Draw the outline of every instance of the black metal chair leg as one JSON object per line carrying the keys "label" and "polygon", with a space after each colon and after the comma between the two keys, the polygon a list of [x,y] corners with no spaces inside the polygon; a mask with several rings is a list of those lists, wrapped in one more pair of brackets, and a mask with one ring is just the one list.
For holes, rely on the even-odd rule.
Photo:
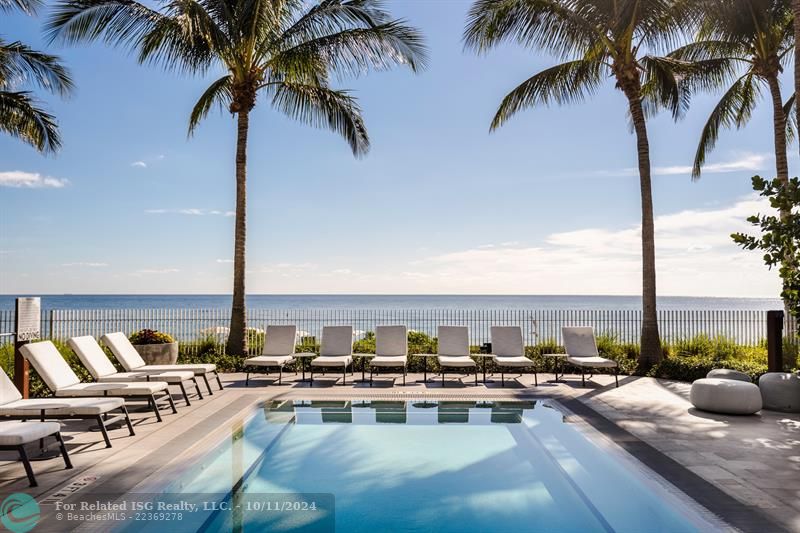
{"label": "black metal chair leg", "polygon": [[278,384],[281,385],[282,383],[282,366],[279,366],[279,375]]}
{"label": "black metal chair leg", "polygon": [[618,366],[616,367],[615,368],[615,385],[618,389],[618,380],[619,370],[619,366]]}
{"label": "black metal chair leg", "polygon": [[581,373],[582,383],[582,387],[585,386],[585,373],[583,368],[581,366]]}
{"label": "black metal chair leg", "polygon": [[217,383],[220,389],[220,390],[224,390],[224,387],[221,381],[221,379],[218,372],[216,370],[214,371]]}
{"label": "black metal chair leg", "polygon": [[20,458],[22,462],[28,478],[30,487],[36,487],[38,486],[26,452],[23,445],[18,446],[18,451]]}
{"label": "black metal chair leg", "polygon": [[106,448],[111,448],[112,446],[105,424],[105,421],[101,415],[98,415],[96,418],[97,422],[103,437],[106,444]]}
{"label": "black metal chair leg", "polygon": [[183,384],[183,382],[179,383],[180,388],[185,401],[187,406],[191,406],[191,404],[187,393],[185,388]]}
{"label": "black metal chair leg", "polygon": [[209,395],[213,395],[213,391],[212,390],[206,373],[205,372],[202,376],[205,382],[205,384],[209,393]]}
{"label": "black metal chair leg", "polygon": [[66,449],[65,444],[61,435],[60,432],[56,432],[54,435],[59,445],[63,459],[65,463],[65,469],[72,469],[73,467],[70,458]]}
{"label": "black metal chair leg", "polygon": [[177,409],[171,394],[168,389],[165,392],[166,396],[168,400],[173,413],[174,414],[178,414]]}
{"label": "black metal chair leg", "polygon": [[310,369],[310,380],[309,384],[310,388],[313,388],[314,372],[313,367],[314,369],[313,364]]}
{"label": "black metal chair leg", "polygon": [[195,376],[194,378],[193,376],[192,380],[194,384],[199,400],[203,400],[203,396],[199,385]]}
{"label": "black metal chair leg", "polygon": [[475,373],[475,386],[479,385],[478,384],[478,379],[477,368],[476,366]]}
{"label": "black metal chair leg", "polygon": [[501,386],[504,387],[504,372],[501,367]]}
{"label": "black metal chair leg", "polygon": [[534,372],[535,386],[538,387],[538,378],[536,370],[534,368]]}
{"label": "black metal chair leg", "polygon": [[148,400],[151,405],[156,416],[158,422],[163,422],[160,412],[159,408],[154,395],[150,395],[149,399]]}
{"label": "black metal chair leg", "polygon": [[246,374],[246,387],[249,387],[249,382],[250,374],[249,370]]}
{"label": "black metal chair leg", "polygon": [[134,428],[133,427],[129,414],[125,405],[124,404],[121,408],[123,414],[125,418],[125,421],[128,427],[130,436],[135,436]]}

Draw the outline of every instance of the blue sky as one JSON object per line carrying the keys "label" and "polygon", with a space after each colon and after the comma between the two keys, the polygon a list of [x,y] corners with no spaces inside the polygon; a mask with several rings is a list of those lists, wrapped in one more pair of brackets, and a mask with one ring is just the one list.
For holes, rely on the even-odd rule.
{"label": "blue sky", "polygon": [[[369,156],[356,161],[342,138],[292,122],[270,109],[263,98],[252,115],[249,145],[248,293],[390,293],[637,294],[640,286],[638,230],[640,207],[634,136],[628,130],[625,99],[611,83],[586,104],[525,111],[492,135],[487,128],[501,97],[530,75],[554,63],[554,59],[510,44],[481,57],[462,50],[461,35],[469,1],[455,0],[431,2],[393,0],[390,11],[423,30],[432,56],[428,70],[416,76],[401,69],[337,83],[358,95],[373,144]],[[3,16],[0,34],[61,55],[79,88],[66,102],[42,95],[60,122],[65,146],[56,157],[44,157],[14,139],[0,136],[0,293],[229,293],[231,284],[234,123],[228,114],[213,113],[190,140],[185,133],[190,108],[217,71],[204,78],[188,78],[138,64],[124,52],[99,45],[64,48],[46,45],[41,34],[41,19]],[[742,252],[729,242],[730,232],[747,228],[742,220],[760,208],[750,189],[750,175],[773,173],[771,114],[765,98],[745,131],[724,131],[702,180],[692,183],[688,172],[701,128],[718,95],[696,97],[689,117],[675,125],[666,114],[650,122],[661,295],[776,296],[778,279],[761,265],[757,254]],[[795,146],[789,163],[796,167]]]}

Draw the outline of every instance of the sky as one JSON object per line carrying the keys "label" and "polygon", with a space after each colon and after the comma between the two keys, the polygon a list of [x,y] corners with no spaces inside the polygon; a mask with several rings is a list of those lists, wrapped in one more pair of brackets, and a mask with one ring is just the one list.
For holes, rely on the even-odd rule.
{"label": "sky", "polygon": [[[392,0],[387,6],[425,34],[430,51],[430,66],[419,75],[402,68],[335,82],[337,87],[351,89],[362,107],[373,146],[366,158],[355,159],[344,141],[333,133],[292,122],[260,100],[251,116],[249,136],[247,293],[480,294],[640,294],[641,281],[639,222],[641,216],[635,140],[628,127],[625,99],[610,80],[590,101],[568,107],[537,108],[522,112],[496,132],[489,133],[489,123],[502,97],[526,78],[557,61],[544,54],[509,44],[482,56],[464,50],[461,37],[469,2],[461,0]],[[213,112],[191,139],[187,137],[188,117],[193,104],[219,70],[204,77],[188,77],[139,64],[126,52],[98,44],[67,47],[45,43],[41,19],[2,15],[0,34],[62,56],[78,88],[68,100],[40,95],[60,122],[64,148],[55,156],[44,157],[15,139],[0,135],[0,294],[121,293],[230,293],[232,282],[235,123],[228,113]],[[765,98],[745,130],[723,132],[701,180],[692,182],[690,169],[700,131],[719,94],[697,96],[687,117],[676,124],[667,113],[649,121],[656,223],[658,286],[660,295],[751,297],[777,297],[778,275],[765,269],[758,253],[741,251],[728,235],[750,229],[744,219],[766,207],[751,191],[750,176],[773,174],[771,111]],[[795,146],[790,148],[792,173],[798,162]],[[786,77],[782,87],[787,96],[792,87]]]}

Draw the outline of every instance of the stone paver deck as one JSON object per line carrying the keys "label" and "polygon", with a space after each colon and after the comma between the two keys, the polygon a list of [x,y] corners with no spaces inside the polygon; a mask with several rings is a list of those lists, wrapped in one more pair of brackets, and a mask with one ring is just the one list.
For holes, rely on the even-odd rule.
{"label": "stone paver deck", "polygon": [[[526,375],[502,389],[499,382],[473,387],[469,378],[460,383],[450,378],[443,389],[439,381],[421,384],[422,375],[409,374],[406,387],[383,376],[376,379],[374,387],[350,381],[361,377],[357,371],[346,386],[334,385],[334,375],[325,376],[313,387],[292,381],[295,377],[288,374],[282,386],[271,386],[272,378],[251,379],[250,387],[244,388],[244,374],[224,374],[226,389],[188,407],[179,404],[179,415],[165,415],[161,425],[145,412],[133,413],[137,435],[131,438],[123,428],[110,432],[114,448],[105,449],[99,434],[80,431],[90,423],[66,421],[64,430],[75,469],[64,470],[60,457],[32,464],[40,486],[29,490],[23,469],[13,453],[0,452],[0,493],[23,491],[42,500],[78,480],[89,480],[74,497],[96,493],[124,492],[151,485],[202,453],[215,432],[229,431],[256,405],[271,398],[320,399],[352,398],[375,399],[429,398],[434,399],[501,399],[554,397],[643,462],[741,530],[763,532],[783,529],[800,532],[800,416],[763,411],[757,416],[741,417],[696,412],[688,401],[689,384],[644,378],[620,377],[620,388],[614,388],[612,376],[597,376],[583,388],[578,377],[567,375],[567,383],[546,383],[553,375],[539,374],[539,387],[533,387],[533,376]],[[43,506],[43,518],[47,519],[49,510]]]}

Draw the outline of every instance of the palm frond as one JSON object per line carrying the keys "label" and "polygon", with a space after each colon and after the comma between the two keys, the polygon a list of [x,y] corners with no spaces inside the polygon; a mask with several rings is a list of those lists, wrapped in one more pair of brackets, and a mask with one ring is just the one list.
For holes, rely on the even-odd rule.
{"label": "palm frond", "polygon": [[354,155],[358,157],[364,155],[368,152],[370,144],[366,128],[361,115],[361,111],[355,99],[345,91],[337,90],[319,86],[284,82],[274,87],[273,106],[291,118],[318,128],[326,128],[341,135],[348,142]]}
{"label": "palm frond", "polygon": [[748,73],[736,81],[723,96],[712,111],[702,131],[695,157],[692,175],[693,179],[699,178],[708,153],[712,150],[718,140],[720,128],[741,127],[748,121],[752,113],[759,90],[752,73]]}
{"label": "palm frond", "polygon": [[476,0],[468,12],[466,29],[462,37],[466,47],[480,53],[495,47],[504,42],[516,42],[525,47],[543,49],[563,58],[580,55],[599,41],[609,46],[608,38],[599,16],[586,7],[578,13],[579,3],[556,0]]}
{"label": "palm frond", "polygon": [[795,94],[792,94],[783,107],[783,111],[786,118],[787,138],[787,143],[792,143],[796,137],[797,129],[797,124],[796,101]]}
{"label": "palm frond", "polygon": [[0,84],[7,87],[13,84],[29,82],[43,89],[58,95],[65,96],[73,89],[74,85],[67,69],[60,63],[60,59],[56,56],[36,51],[18,41],[6,43],[0,39]]}
{"label": "palm frond", "polygon": [[55,117],[44,110],[29,92],[22,91],[18,92],[0,91],[0,130],[27,143],[43,153],[53,153],[61,147],[61,141]]}
{"label": "palm frond", "polygon": [[594,92],[602,83],[605,64],[595,60],[578,60],[565,63],[543,70],[522,83],[507,95],[501,103],[490,126],[491,131],[497,129],[519,111],[532,106],[554,102],[558,104],[566,104],[583,101],[586,97]]}
{"label": "palm frond", "polygon": [[102,39],[108,44],[124,46],[134,49],[148,32],[152,31],[156,23],[163,18],[162,14],[134,0],[56,0],[44,27],[46,35],[51,42],[74,43]]}
{"label": "palm frond", "polygon": [[230,104],[232,96],[231,88],[232,80],[230,75],[226,75],[212,83],[201,96],[193,108],[190,117],[188,131],[189,136],[193,135],[194,131],[201,121],[207,116],[211,109],[215,104],[223,108],[226,104]]}
{"label": "palm frond", "polygon": [[384,24],[390,20],[389,14],[383,9],[380,0],[322,0],[285,28],[280,37],[279,48],[284,49],[311,40],[343,31],[354,27],[369,28]]}
{"label": "palm frond", "polygon": [[42,0],[0,0],[0,12],[9,12],[18,11],[30,15],[34,15],[43,4]]}
{"label": "palm frond", "polygon": [[690,84],[686,82],[686,74],[693,67],[690,63],[663,57],[645,56],[640,60],[640,64],[643,68],[643,78],[642,89],[643,103],[646,116],[652,116],[658,111],[664,108],[670,110],[674,120],[680,119],[688,109],[692,93]]}

